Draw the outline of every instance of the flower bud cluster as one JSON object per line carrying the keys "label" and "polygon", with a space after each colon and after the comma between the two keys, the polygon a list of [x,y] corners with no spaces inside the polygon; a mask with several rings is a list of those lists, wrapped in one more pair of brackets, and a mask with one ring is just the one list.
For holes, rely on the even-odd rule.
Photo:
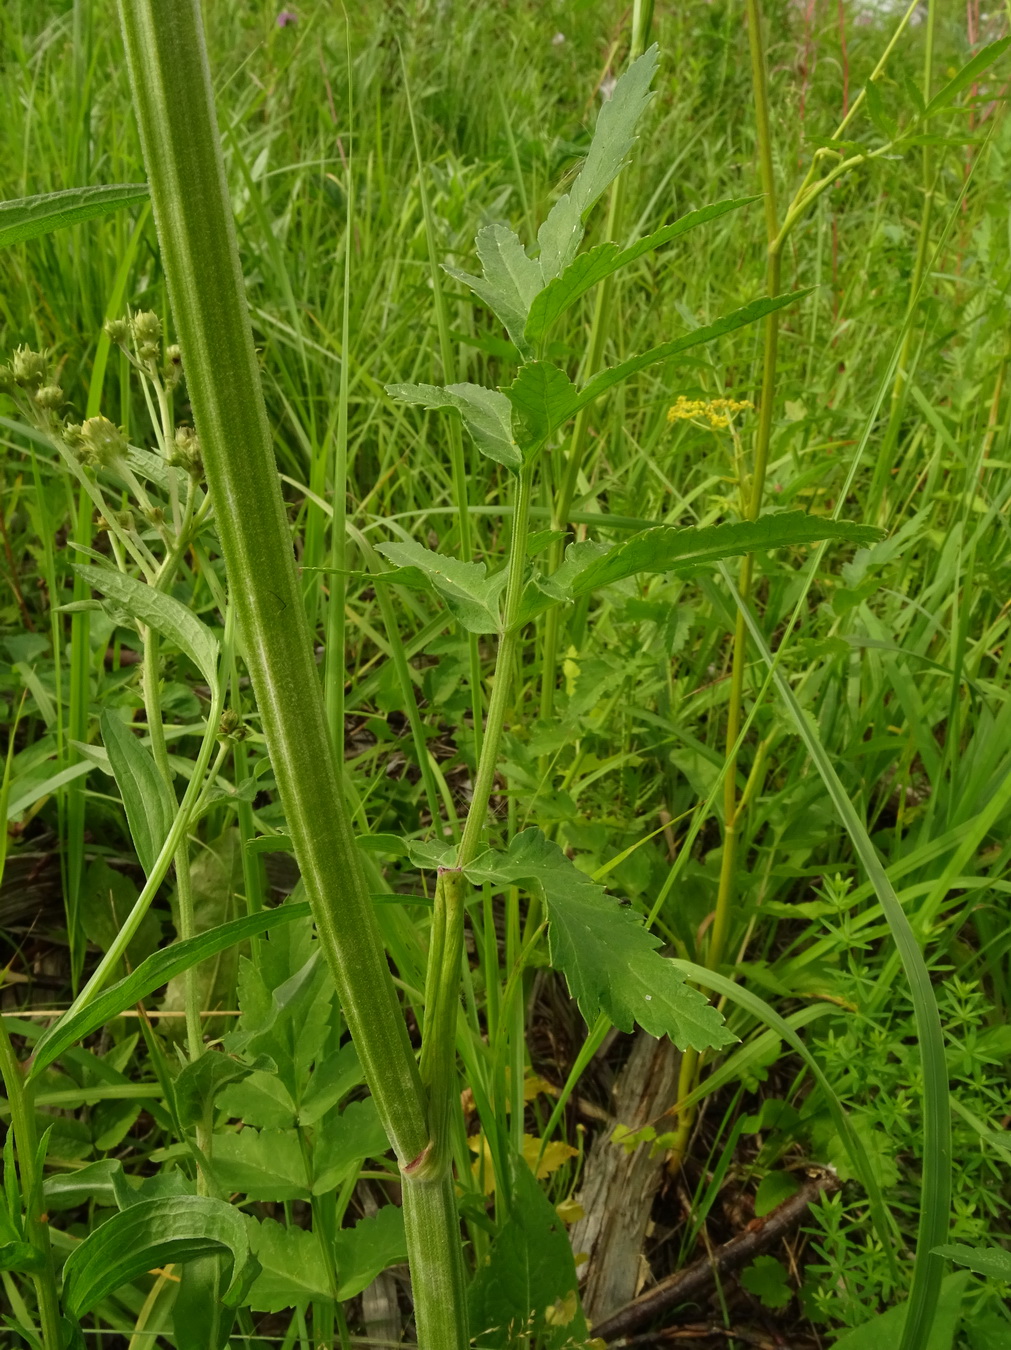
{"label": "flower bud cluster", "polygon": [[195,430],[187,426],[180,426],[175,433],[174,444],[169,456],[169,463],[175,467],[182,468],[197,480],[202,477],[203,469],[200,441]]}
{"label": "flower bud cluster", "polygon": [[94,467],[109,467],[126,454],[127,440],[121,429],[102,415],[87,419],[82,425],[68,424],[64,429],[64,440],[76,453],[82,464]]}
{"label": "flower bud cluster", "polygon": [[131,335],[138,360],[145,364],[157,363],[161,357],[162,325],[159,316],[152,311],[140,311],[132,316],[130,323]]}

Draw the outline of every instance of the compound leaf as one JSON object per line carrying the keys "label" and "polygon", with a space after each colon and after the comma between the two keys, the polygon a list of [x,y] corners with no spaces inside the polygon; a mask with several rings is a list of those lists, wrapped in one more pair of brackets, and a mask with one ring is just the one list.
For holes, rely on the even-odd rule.
{"label": "compound leaf", "polygon": [[535,884],[543,896],[549,920],[549,952],[552,966],[562,972],[589,1026],[602,1010],[621,1031],[630,1032],[636,1022],[653,1037],[668,1035],[681,1049],[719,1047],[737,1040],[723,1026],[723,1019],[701,993],[686,984],[682,975],[656,951],[662,945],[633,910],[622,906],[568,860],[563,851],[535,828],[514,836],[506,853],[487,851],[465,870],[473,880],[501,885]]}

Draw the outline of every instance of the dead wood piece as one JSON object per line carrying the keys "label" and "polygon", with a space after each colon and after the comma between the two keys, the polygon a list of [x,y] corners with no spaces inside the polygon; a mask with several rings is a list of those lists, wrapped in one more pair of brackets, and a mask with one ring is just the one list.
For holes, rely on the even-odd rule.
{"label": "dead wood piece", "polygon": [[[591,1146],[579,1199],[585,1214],[573,1227],[571,1237],[574,1252],[589,1257],[579,1270],[584,1277],[581,1293],[584,1308],[591,1321],[607,1316],[633,1298],[641,1286],[643,1244],[653,1202],[663,1174],[663,1156],[651,1157],[649,1146],[642,1146],[629,1153],[611,1142],[612,1128],[601,1129]],[[638,1033],[630,1055],[615,1085],[612,1104],[613,1118],[634,1131],[650,1123],[667,1110],[674,1099],[680,1055],[670,1041]]]}
{"label": "dead wood piece", "polygon": [[840,1183],[833,1173],[824,1173],[806,1182],[796,1194],[763,1219],[754,1221],[744,1232],[683,1270],[659,1282],[653,1289],[631,1301],[612,1316],[593,1324],[593,1336],[610,1342],[627,1337],[668,1310],[695,1297],[715,1283],[718,1276],[728,1274],[777,1243],[803,1218],[809,1206],[823,1193],[838,1190]]}

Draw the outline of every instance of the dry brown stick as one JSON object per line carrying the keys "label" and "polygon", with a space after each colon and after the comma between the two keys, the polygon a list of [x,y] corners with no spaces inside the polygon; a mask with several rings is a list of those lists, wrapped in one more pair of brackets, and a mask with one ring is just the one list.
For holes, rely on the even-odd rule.
{"label": "dry brown stick", "polygon": [[592,1328],[593,1336],[610,1342],[633,1333],[671,1308],[692,1298],[713,1284],[717,1277],[733,1271],[780,1240],[801,1220],[809,1206],[823,1193],[838,1190],[840,1183],[832,1173],[824,1173],[806,1182],[796,1194],[763,1219],[754,1221],[749,1228],[716,1250],[712,1257],[707,1256],[662,1281]]}

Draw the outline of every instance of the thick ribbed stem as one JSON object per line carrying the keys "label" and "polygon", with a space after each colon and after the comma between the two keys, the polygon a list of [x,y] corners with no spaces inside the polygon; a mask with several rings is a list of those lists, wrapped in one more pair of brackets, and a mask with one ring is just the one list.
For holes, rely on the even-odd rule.
{"label": "thick ribbed stem", "polygon": [[[388,1136],[404,1169],[424,1153],[430,1141],[425,1097],[380,937],[340,783],[275,464],[249,318],[216,120],[198,0],[121,0],[120,6],[133,94],[168,287],[240,634],[289,831],[318,932],[361,1063]],[[459,1232],[451,1186],[417,1182],[404,1175],[407,1212],[422,1215],[424,1224],[408,1223],[420,1341],[426,1347],[462,1349],[468,1341],[459,1265]],[[433,1259],[447,1266],[436,1278]]]}

